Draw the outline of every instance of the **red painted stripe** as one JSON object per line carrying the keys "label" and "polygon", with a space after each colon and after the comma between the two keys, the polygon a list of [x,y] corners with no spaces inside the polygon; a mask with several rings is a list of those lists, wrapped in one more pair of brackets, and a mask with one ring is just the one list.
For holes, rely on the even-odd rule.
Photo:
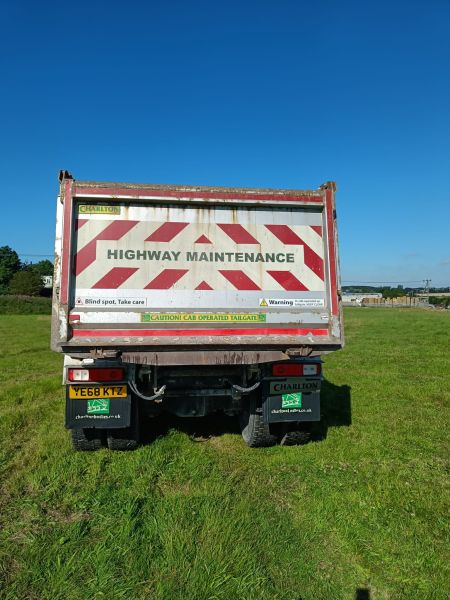
{"label": "red painted stripe", "polygon": [[94,238],[97,240],[108,240],[112,241],[120,239],[141,221],[121,220],[114,221],[108,226],[99,234]]}
{"label": "red painted stripe", "polygon": [[72,229],[73,209],[73,196],[72,179],[65,180],[64,191],[63,222],[61,261],[61,277],[60,298],[60,302],[63,306],[68,304],[68,290],[70,263],[71,263],[70,258],[72,250],[72,238],[71,233]]}
{"label": "red painted stripe", "polygon": [[337,262],[335,246],[335,238],[336,234],[335,232],[334,209],[334,195],[332,190],[327,189],[326,194],[326,215],[327,225],[328,247],[329,267],[330,273],[331,311],[334,316],[337,316],[339,312],[339,305],[337,295]]}
{"label": "red painted stripe", "polygon": [[239,329],[227,328],[229,329],[157,329],[153,330],[133,329],[74,329],[73,334],[74,337],[140,337],[151,336],[164,337],[183,336],[187,337],[212,336],[246,336],[295,335],[304,336],[308,335],[319,336],[328,336],[328,329],[289,328]]}
{"label": "red painted stripe", "polygon": [[194,289],[199,290],[213,290],[213,288],[205,281],[203,281]]}
{"label": "red painted stripe", "polygon": [[312,270],[323,282],[324,279],[324,266],[323,259],[311,249],[309,245],[304,244],[304,258],[306,266]]}
{"label": "red painted stripe", "polygon": [[235,243],[240,244],[260,244],[242,225],[238,224],[218,224],[218,227],[224,231]]}
{"label": "red painted stripe", "polygon": [[261,290],[261,288],[253,281],[241,270],[218,270],[236,289],[241,290]]}
{"label": "red painted stripe", "polygon": [[88,222],[88,219],[83,219],[78,218],[75,222],[75,230],[77,230],[81,228],[84,224]]}
{"label": "red painted stripe", "polygon": [[267,273],[273,277],[285,290],[290,291],[309,291],[307,287],[290,272],[288,271],[278,271],[268,270]]}
{"label": "red painted stripe", "polygon": [[82,272],[96,260],[96,242],[99,240],[104,240],[115,241],[120,239],[134,227],[139,221],[118,220],[113,222],[89,242],[80,250],[77,253],[74,258],[75,266],[75,274],[78,275]]}
{"label": "red painted stripe", "polygon": [[286,245],[302,245],[304,249],[304,261],[306,266],[310,269],[322,280],[324,280],[324,268],[323,259],[309,246],[287,225],[265,225],[265,227],[275,235],[280,241]]}
{"label": "red painted stripe", "polygon": [[117,198],[121,196],[130,197],[144,197],[155,196],[161,198],[174,198],[178,199],[189,198],[196,198],[234,200],[239,201],[251,200],[288,202],[311,203],[323,203],[323,198],[322,194],[287,194],[267,193],[261,194],[243,191],[229,192],[212,191],[170,190],[155,189],[151,187],[145,188],[89,187],[75,186],[75,195],[82,197],[102,195]]}
{"label": "red painted stripe", "polygon": [[96,283],[92,287],[92,289],[116,289],[130,277],[139,269],[137,268],[128,268],[114,267],[102,278]]}
{"label": "red painted stripe", "polygon": [[201,235],[194,243],[201,243],[208,244],[212,244],[212,243],[205,235]]}
{"label": "red painted stripe", "polygon": [[304,243],[301,239],[289,226],[285,225],[266,225],[264,226],[279,239],[283,244],[288,245],[303,245]]}
{"label": "red painted stripe", "polygon": [[156,277],[152,281],[146,285],[144,289],[168,289],[171,287],[189,271],[186,269],[165,269]]}
{"label": "red painted stripe", "polygon": [[88,243],[80,250],[76,254],[74,258],[74,269],[75,275],[79,275],[82,272],[91,264],[95,261],[96,257],[96,240],[95,238]]}
{"label": "red painted stripe", "polygon": [[322,226],[310,226],[316,233],[322,237],[322,233],[323,229]]}
{"label": "red painted stripe", "polygon": [[169,242],[188,225],[188,223],[174,222],[167,222],[162,225],[151,234],[145,241],[154,242]]}

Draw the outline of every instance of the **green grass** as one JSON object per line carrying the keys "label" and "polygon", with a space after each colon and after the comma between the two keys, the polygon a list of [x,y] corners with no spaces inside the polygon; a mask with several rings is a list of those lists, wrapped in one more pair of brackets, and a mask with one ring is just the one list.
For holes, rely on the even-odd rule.
{"label": "green grass", "polygon": [[29,314],[40,315],[45,314],[47,315],[51,314],[52,308],[52,300],[50,297],[46,297],[13,295],[0,295],[0,314]]}
{"label": "green grass", "polygon": [[[328,382],[323,403],[327,421],[323,439],[306,446],[252,450],[246,447],[228,419],[207,421],[184,427],[176,420],[168,421],[169,431],[132,453],[73,453],[63,423],[63,393],[60,385],[62,358],[49,352],[49,316],[0,316],[0,381],[2,457],[0,511],[2,524],[0,580],[4,582],[2,599],[218,599],[353,600],[361,589],[372,599],[442,599],[450,597],[448,558],[448,413],[450,381],[450,314],[438,311],[359,309],[346,311],[347,348],[326,358],[325,372]],[[209,425],[216,435],[206,436]]]}

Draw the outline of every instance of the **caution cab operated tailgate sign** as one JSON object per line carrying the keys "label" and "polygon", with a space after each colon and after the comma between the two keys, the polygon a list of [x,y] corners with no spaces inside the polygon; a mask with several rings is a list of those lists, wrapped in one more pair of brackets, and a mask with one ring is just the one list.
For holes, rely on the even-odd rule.
{"label": "caution cab operated tailgate sign", "polygon": [[168,322],[191,323],[216,322],[229,323],[262,323],[266,322],[266,315],[261,313],[252,314],[248,313],[236,313],[224,314],[220,313],[216,314],[212,313],[143,313],[141,316],[141,321],[146,323],[155,322]]}

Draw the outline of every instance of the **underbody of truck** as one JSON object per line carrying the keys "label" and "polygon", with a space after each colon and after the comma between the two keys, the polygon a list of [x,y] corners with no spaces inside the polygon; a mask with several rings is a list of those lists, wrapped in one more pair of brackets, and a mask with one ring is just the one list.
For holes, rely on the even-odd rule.
{"label": "underbody of truck", "polygon": [[82,450],[90,450],[106,445],[111,449],[133,449],[139,444],[141,424],[144,418],[152,419],[166,412],[179,417],[203,417],[217,412],[237,417],[244,440],[251,447],[268,446],[279,442],[286,445],[308,442],[310,435],[310,423],[320,420],[320,394],[322,361],[318,358],[297,359],[281,362],[246,365],[170,366],[138,365],[110,359],[82,359],[66,357],[65,375],[66,393],[66,426],[71,429],[75,448]]}

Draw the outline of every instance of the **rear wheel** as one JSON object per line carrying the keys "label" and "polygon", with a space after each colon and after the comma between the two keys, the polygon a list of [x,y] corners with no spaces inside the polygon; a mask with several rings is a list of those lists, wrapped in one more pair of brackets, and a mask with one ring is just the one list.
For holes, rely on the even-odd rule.
{"label": "rear wheel", "polygon": [[239,420],[242,436],[244,440],[249,447],[266,447],[274,445],[277,441],[276,436],[271,433],[269,424],[263,421],[261,397],[258,390],[249,396],[247,405],[243,411],[239,414]]}
{"label": "rear wheel", "polygon": [[71,436],[73,448],[78,451],[92,451],[100,449],[104,445],[105,439],[104,431],[91,428],[93,429],[71,429]]}
{"label": "rear wheel", "polygon": [[109,449],[123,451],[136,449],[138,447],[140,439],[140,419],[139,402],[137,398],[132,398],[131,419],[130,426],[126,428],[114,429],[107,429],[107,444]]}

